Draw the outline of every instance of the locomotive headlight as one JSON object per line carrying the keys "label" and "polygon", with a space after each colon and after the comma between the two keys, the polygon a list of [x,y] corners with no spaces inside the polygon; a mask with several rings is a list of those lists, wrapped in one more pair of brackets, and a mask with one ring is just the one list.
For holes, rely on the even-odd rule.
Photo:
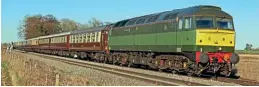
{"label": "locomotive headlight", "polygon": [[221,51],[222,49],[220,46],[218,50]]}

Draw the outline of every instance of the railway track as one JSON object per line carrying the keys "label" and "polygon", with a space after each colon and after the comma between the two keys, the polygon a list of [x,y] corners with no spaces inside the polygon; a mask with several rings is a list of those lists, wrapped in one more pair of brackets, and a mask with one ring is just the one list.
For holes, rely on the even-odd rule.
{"label": "railway track", "polygon": [[[155,83],[158,85],[174,85],[172,86],[180,85],[197,86],[207,86],[204,84],[197,83],[185,81],[166,77],[162,77],[154,75],[147,74],[131,71],[120,69],[110,67],[99,65],[91,64],[84,61],[70,58],[57,56],[49,55],[42,54],[29,52],[29,54],[36,55],[34,56],[39,56],[45,58],[47,58],[53,60],[59,61],[70,64],[75,65],[81,66],[84,67],[92,68],[97,70],[114,74],[131,78],[143,80],[153,83]],[[191,77],[193,78],[209,80],[211,80],[228,83],[233,83],[246,86],[258,86],[259,84],[259,82],[251,80],[245,79],[235,79],[222,77],[214,78],[207,78],[195,77]],[[161,72],[164,73],[166,72]],[[183,74],[182,76],[184,76]]]}
{"label": "railway track", "polygon": [[93,64],[88,63],[84,61],[68,58],[56,56],[50,55],[41,54],[37,53],[28,52],[28,54],[37,56],[53,60],[63,62],[69,64],[75,65],[83,67],[91,68],[97,70],[114,74],[131,78],[142,80],[158,85],[173,86],[183,85],[192,86],[206,86],[208,85],[197,83],[191,82],[175,79],[167,77],[162,77],[154,75],[147,74],[131,71],[119,69],[105,66]]}
{"label": "railway track", "polygon": [[233,83],[242,85],[247,86],[259,86],[259,82],[252,80],[246,79],[240,78],[242,79],[235,79],[220,77],[216,78],[218,79],[213,78],[213,80],[214,80],[222,82]]}

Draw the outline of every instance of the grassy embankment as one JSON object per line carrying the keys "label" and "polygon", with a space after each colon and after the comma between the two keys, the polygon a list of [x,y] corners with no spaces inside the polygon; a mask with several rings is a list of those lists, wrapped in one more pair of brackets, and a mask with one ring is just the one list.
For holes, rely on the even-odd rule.
{"label": "grassy embankment", "polygon": [[241,54],[258,54],[259,56],[259,51],[248,51],[240,50],[236,50],[236,53]]}
{"label": "grassy embankment", "polygon": [[2,50],[1,57],[2,62],[1,67],[1,75],[2,73],[1,79],[2,77],[1,84],[3,86],[46,86],[65,85],[89,85],[89,82],[85,76],[76,75],[72,75],[68,73],[58,70],[53,67],[46,64],[42,61],[40,61],[30,58],[26,58],[26,56],[18,54],[12,53],[6,53],[5,50]]}

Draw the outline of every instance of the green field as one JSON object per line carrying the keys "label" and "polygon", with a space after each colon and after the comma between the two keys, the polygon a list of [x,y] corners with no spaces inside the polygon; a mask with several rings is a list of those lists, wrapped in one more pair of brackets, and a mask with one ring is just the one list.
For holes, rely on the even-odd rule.
{"label": "green field", "polygon": [[250,51],[240,50],[236,50],[236,53],[241,54],[259,54],[259,50],[254,51]]}

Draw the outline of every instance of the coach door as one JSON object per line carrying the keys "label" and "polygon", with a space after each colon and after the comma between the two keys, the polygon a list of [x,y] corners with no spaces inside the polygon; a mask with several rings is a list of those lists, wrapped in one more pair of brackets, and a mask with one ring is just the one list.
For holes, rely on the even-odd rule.
{"label": "coach door", "polygon": [[101,37],[102,41],[101,45],[102,43],[102,49],[106,51],[107,54],[109,52],[108,45],[108,33],[110,26],[108,26],[103,30],[101,31],[102,35],[102,39]]}

